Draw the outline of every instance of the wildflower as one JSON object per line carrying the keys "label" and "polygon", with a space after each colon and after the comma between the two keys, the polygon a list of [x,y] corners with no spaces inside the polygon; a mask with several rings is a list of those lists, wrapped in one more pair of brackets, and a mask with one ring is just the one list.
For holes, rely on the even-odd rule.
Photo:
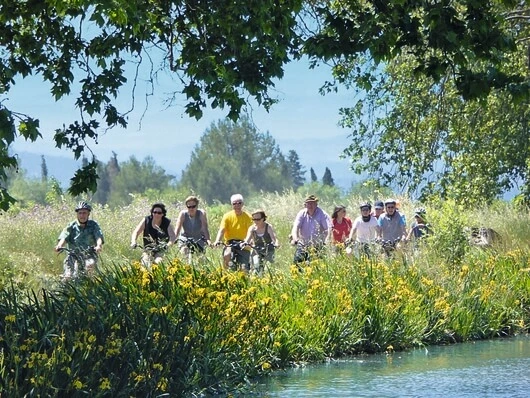
{"label": "wildflower", "polygon": [[111,384],[109,379],[107,378],[101,378],[100,380],[100,384],[99,389],[102,390],[110,390],[111,388]]}
{"label": "wildflower", "polygon": [[73,382],[72,384],[73,388],[77,390],[81,390],[83,388],[83,384],[79,378],[76,378]]}
{"label": "wildflower", "polygon": [[12,314],[8,315],[5,316],[5,321],[7,322],[14,323],[16,320],[16,316]]}
{"label": "wildflower", "polygon": [[271,364],[268,362],[263,362],[262,366],[262,370],[266,371],[267,370],[271,369]]}

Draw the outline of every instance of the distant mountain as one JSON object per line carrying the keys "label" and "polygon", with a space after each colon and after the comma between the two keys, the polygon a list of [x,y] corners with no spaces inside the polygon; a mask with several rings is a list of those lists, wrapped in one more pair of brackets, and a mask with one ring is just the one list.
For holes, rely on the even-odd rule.
{"label": "distant mountain", "polygon": [[[350,188],[356,176],[349,170],[347,162],[338,160],[322,160],[310,166],[303,166],[307,169],[305,176],[308,182],[310,178],[309,171],[310,167],[313,167],[320,182],[323,176],[325,167],[329,167],[336,185],[342,189],[347,190]],[[63,187],[68,187],[75,172],[81,165],[81,161],[76,161],[68,157],[44,155],[48,171],[48,176],[56,178]],[[41,178],[41,155],[29,152],[19,151],[17,154],[19,161],[20,168],[26,171],[26,175],[31,178]],[[158,165],[165,169],[167,173],[179,176],[181,171],[176,172],[167,170],[163,165]],[[103,162],[109,161],[106,158]]]}

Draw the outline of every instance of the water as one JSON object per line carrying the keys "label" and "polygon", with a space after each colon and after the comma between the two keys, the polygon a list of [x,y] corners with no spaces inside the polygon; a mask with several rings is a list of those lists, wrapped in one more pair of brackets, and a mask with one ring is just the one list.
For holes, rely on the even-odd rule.
{"label": "water", "polygon": [[335,361],[322,365],[318,365],[284,371],[266,380],[258,389],[264,397],[397,397],[511,397],[530,397],[530,336],[524,336],[515,338],[491,340],[445,346],[438,346],[387,355],[374,355]]}

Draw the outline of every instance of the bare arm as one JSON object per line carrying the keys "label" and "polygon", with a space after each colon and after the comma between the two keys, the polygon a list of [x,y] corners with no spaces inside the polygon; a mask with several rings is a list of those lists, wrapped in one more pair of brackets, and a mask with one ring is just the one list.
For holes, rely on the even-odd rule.
{"label": "bare arm", "polygon": [[209,245],[211,243],[210,240],[210,235],[208,222],[206,213],[203,209],[201,212],[202,231],[203,235]]}
{"label": "bare arm", "polygon": [[60,239],[54,249],[57,253],[64,245],[66,241],[66,240],[67,239],[64,238]]}
{"label": "bare arm", "polygon": [[170,221],[170,223],[168,226],[168,232],[169,240],[168,245],[171,245],[175,243],[176,237],[175,231],[172,226]]}
{"label": "bare arm", "polygon": [[348,239],[349,241],[353,241],[355,236],[356,236],[356,232],[357,228],[353,226],[352,227],[352,228],[349,235]]}
{"label": "bare arm", "polygon": [[248,244],[253,243],[253,238],[252,233],[254,229],[254,226],[250,226],[248,229],[247,234],[244,240],[244,243]]}
{"label": "bare arm", "polygon": [[269,235],[270,233],[271,240],[272,242],[275,247],[279,247],[280,245],[277,237],[273,227],[269,223],[268,229]]}
{"label": "bare arm", "polygon": [[221,243],[221,240],[224,234],[224,229],[225,228],[221,227],[218,232],[215,240],[214,245]]}
{"label": "bare arm", "polygon": [[178,236],[179,236],[183,225],[184,219],[184,211],[181,211],[179,214],[176,225],[175,230],[175,235]]}
{"label": "bare arm", "polygon": [[141,233],[143,233],[145,226],[145,220],[142,220],[136,227],[131,236],[131,246],[135,246],[136,245],[136,241],[138,237]]}

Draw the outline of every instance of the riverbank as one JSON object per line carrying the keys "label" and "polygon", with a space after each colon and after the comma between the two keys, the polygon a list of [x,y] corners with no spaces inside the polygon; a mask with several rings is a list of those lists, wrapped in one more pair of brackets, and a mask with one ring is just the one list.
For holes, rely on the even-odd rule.
{"label": "riverbank", "polygon": [[[74,217],[72,207],[62,203],[54,207],[23,209],[3,216],[0,246],[8,249],[0,252],[0,389],[2,396],[151,396],[155,395],[188,396],[239,391],[252,388],[252,382],[278,369],[361,353],[396,352],[426,345],[445,344],[528,332],[530,321],[530,250],[527,239],[530,226],[530,215],[503,202],[486,209],[465,209],[449,200],[426,207],[434,234],[425,241],[418,254],[406,247],[392,261],[379,258],[370,261],[328,254],[300,272],[292,264],[293,249],[285,241],[303,196],[295,194],[282,195],[267,195],[247,202],[248,209],[265,208],[283,244],[277,251],[276,261],[262,279],[221,270],[221,250],[208,248],[203,264],[195,269],[182,262],[173,251],[162,265],[147,273],[137,261],[141,252],[129,249],[131,231],[149,208],[151,201],[140,197],[131,207],[115,209],[95,206],[92,216],[99,222],[107,238],[100,261],[101,274],[95,279],[69,285],[59,282],[63,258],[52,251],[60,230]],[[475,220],[488,220],[488,225],[500,233],[502,239],[495,247],[472,248],[463,230]],[[212,233],[228,206],[207,207]],[[343,203],[353,209],[359,198],[350,198]],[[403,200],[403,213],[408,214],[413,205]],[[323,207],[333,202],[321,199]]]}
{"label": "riverbank", "polygon": [[261,279],[239,273],[228,273],[218,267],[195,269],[176,259],[149,272],[136,263],[129,266],[114,266],[97,278],[43,292],[41,297],[24,297],[15,291],[3,290],[0,302],[0,317],[2,329],[0,376],[6,396],[41,395],[144,396],[168,393],[173,396],[237,391],[249,387],[249,381],[298,362],[312,362],[345,355],[403,350],[412,347],[502,336],[528,332],[530,283],[527,254],[514,252],[500,255],[486,252],[475,260],[456,269],[419,267],[402,259],[375,262],[336,257],[314,262],[301,273],[294,267],[288,272],[271,271]]}

